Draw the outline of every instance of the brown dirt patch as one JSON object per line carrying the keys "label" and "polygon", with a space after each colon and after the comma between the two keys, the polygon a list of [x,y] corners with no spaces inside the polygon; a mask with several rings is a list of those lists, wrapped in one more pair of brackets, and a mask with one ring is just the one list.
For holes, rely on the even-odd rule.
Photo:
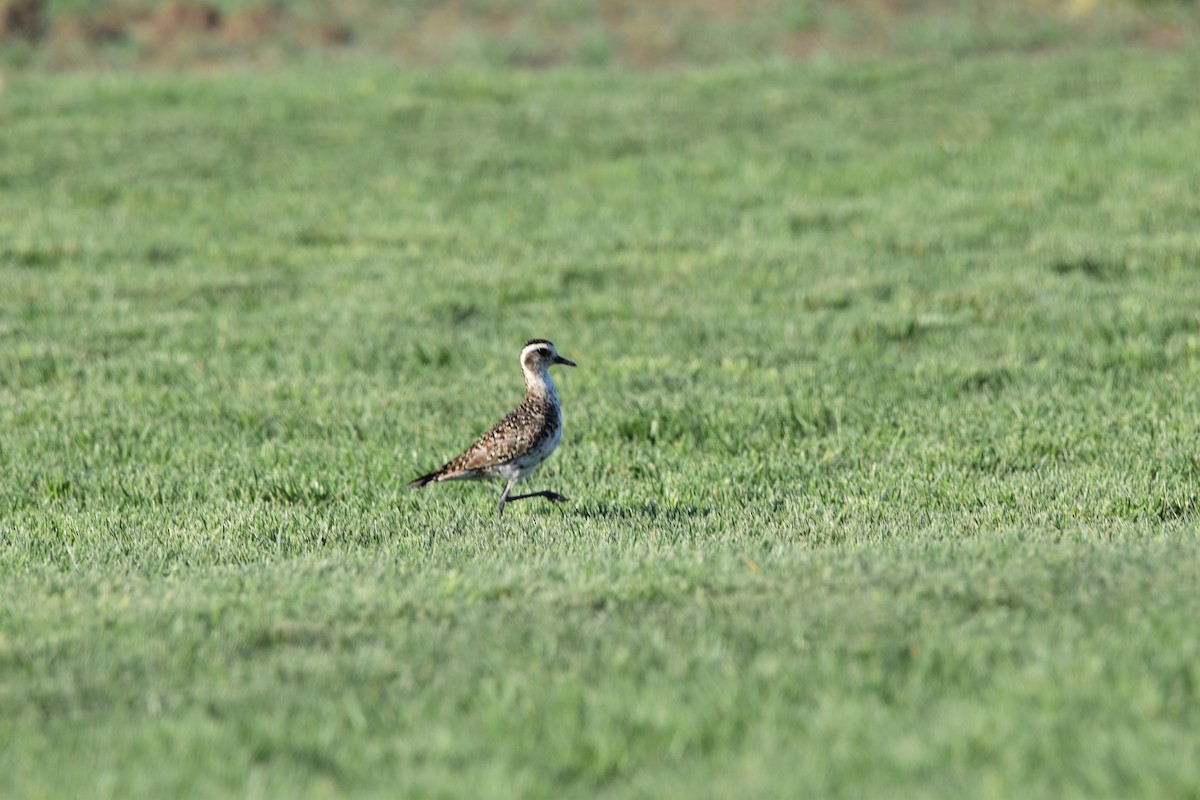
{"label": "brown dirt patch", "polygon": [[223,22],[221,28],[222,33],[229,39],[236,42],[246,43],[260,41],[271,37],[278,33],[284,22],[282,11],[273,6],[258,6],[238,10],[230,14]]}
{"label": "brown dirt patch", "polygon": [[145,27],[145,36],[151,44],[162,44],[182,37],[201,35],[214,32],[221,26],[221,13],[217,8],[201,3],[188,2],[187,0],[173,0],[162,6]]}
{"label": "brown dirt patch", "polygon": [[45,29],[44,7],[41,0],[10,0],[0,4],[0,40],[9,39],[22,39],[32,42],[40,39]]}

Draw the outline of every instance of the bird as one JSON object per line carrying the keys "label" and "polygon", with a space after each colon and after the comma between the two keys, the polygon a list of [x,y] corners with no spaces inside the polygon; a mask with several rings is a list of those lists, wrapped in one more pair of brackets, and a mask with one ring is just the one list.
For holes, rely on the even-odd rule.
{"label": "bird", "polygon": [[415,489],[434,483],[451,480],[501,479],[506,482],[498,504],[498,515],[502,516],[507,502],[536,497],[542,497],[553,502],[565,502],[567,498],[555,492],[543,491],[511,496],[514,486],[544,462],[558,446],[562,431],[562,415],[558,397],[548,371],[552,365],[576,367],[576,363],[559,355],[554,345],[546,339],[535,338],[526,342],[520,352],[519,361],[524,380],[525,396],[520,404],[476,439],[471,446],[441,467],[410,482],[407,487]]}

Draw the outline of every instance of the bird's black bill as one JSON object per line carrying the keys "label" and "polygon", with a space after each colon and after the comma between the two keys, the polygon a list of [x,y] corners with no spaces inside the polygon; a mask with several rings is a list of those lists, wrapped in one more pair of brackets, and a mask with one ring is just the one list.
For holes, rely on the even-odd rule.
{"label": "bird's black bill", "polygon": [[572,361],[555,354],[554,363],[572,367],[576,367],[578,365]]}

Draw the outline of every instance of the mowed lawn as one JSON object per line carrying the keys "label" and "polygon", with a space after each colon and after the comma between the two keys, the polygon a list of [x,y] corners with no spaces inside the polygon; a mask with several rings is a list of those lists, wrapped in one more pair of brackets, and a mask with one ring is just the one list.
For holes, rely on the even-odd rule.
{"label": "mowed lawn", "polygon": [[[360,61],[208,75],[10,75],[0,97],[0,797],[1196,797],[1200,770],[1200,52],[1093,47],[1062,52],[669,72],[428,73]],[[555,372],[567,427],[558,453],[523,486],[566,493],[569,504],[516,503],[497,519],[493,483],[405,489],[407,481],[447,460],[521,396],[516,352],[528,337],[549,337],[579,368]]]}

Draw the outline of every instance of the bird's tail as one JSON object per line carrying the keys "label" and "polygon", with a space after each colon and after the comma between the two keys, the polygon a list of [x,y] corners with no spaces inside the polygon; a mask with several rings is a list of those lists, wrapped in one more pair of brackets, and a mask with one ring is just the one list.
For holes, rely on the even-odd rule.
{"label": "bird's tail", "polygon": [[413,489],[420,488],[428,484],[437,480],[443,470],[439,469],[419,477],[409,483],[407,486]]}

